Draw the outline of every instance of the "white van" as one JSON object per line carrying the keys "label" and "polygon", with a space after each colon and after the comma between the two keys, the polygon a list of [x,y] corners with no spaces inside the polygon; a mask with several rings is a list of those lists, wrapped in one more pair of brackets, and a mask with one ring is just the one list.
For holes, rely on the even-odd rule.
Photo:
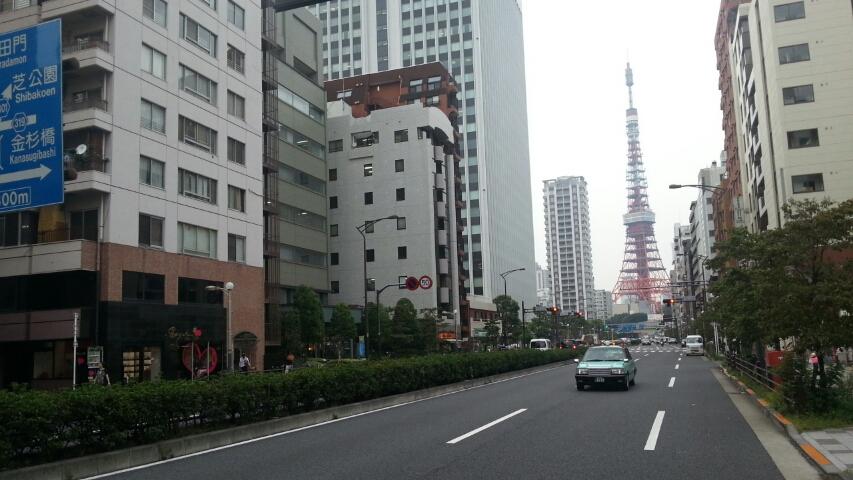
{"label": "white van", "polygon": [[540,350],[551,350],[551,341],[548,339],[530,339],[530,348]]}
{"label": "white van", "polygon": [[704,351],[703,344],[704,342],[702,337],[698,335],[688,335],[685,340],[686,349],[685,355],[691,355],[695,354],[700,355],[704,355]]}

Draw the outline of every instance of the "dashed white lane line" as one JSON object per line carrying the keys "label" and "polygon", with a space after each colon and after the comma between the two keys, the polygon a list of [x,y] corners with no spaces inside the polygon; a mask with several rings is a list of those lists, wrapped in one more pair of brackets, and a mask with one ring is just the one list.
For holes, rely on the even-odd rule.
{"label": "dashed white lane line", "polygon": [[644,450],[649,451],[655,450],[656,445],[662,424],[665,415],[665,411],[658,411],[654,421],[646,443],[644,449]]}
{"label": "dashed white lane line", "polygon": [[676,370],[680,369],[679,368],[679,364],[676,364],[675,367]]}
{"label": "dashed white lane line", "polygon": [[672,388],[674,385],[676,378],[677,377],[671,377],[670,382],[669,380],[668,388]]}
{"label": "dashed white lane line", "polygon": [[649,356],[649,353],[647,353],[643,356],[645,357]]}
{"label": "dashed white lane line", "polygon": [[521,413],[527,410],[526,408],[522,408],[488,423],[469,432],[453,439],[445,443],[448,444],[455,444],[467,438],[485,430],[495,425]]}

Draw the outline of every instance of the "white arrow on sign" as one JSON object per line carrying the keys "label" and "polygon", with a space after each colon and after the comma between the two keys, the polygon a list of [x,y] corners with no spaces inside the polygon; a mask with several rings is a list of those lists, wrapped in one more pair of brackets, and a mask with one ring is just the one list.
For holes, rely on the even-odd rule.
{"label": "white arrow on sign", "polygon": [[51,171],[51,169],[42,164],[37,168],[13,172],[4,174],[0,174],[0,184],[9,183],[22,180],[37,178],[40,180],[44,179]]}

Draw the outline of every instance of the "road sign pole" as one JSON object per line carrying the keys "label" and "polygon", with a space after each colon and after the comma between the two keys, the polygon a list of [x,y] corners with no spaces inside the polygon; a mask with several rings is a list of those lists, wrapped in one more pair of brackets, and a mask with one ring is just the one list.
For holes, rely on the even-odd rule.
{"label": "road sign pole", "polygon": [[72,389],[76,389],[77,377],[77,361],[78,363],[77,354],[78,346],[79,324],[79,313],[75,312],[73,315],[73,350],[72,381]]}

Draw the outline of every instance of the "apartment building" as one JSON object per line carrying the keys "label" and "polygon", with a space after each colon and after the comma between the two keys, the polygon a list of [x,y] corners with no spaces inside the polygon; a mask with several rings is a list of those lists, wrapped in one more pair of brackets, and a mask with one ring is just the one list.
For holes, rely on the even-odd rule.
{"label": "apartment building", "polygon": [[535,265],[536,272],[537,292],[537,305],[550,306],[553,304],[554,300],[551,290],[551,275],[549,269],[543,269],[537,262]]}
{"label": "apartment building", "polygon": [[670,272],[671,298],[679,299],[679,303],[673,308],[677,317],[682,320],[693,319],[694,301],[683,302],[695,296],[695,278],[693,274],[694,270],[690,253],[692,249],[692,241],[691,226],[675,223],[673,229],[672,257],[673,261],[673,268]]}
{"label": "apartment building", "polygon": [[323,23],[323,71],[328,81],[434,62],[442,62],[456,80],[459,93],[458,124],[462,136],[457,143],[462,158],[461,189],[464,205],[460,219],[465,247],[464,269],[469,271],[465,286],[471,305],[478,306],[469,313],[472,320],[488,309],[493,298],[502,293],[502,272],[518,268],[526,269],[513,275],[513,296],[532,305],[536,300],[532,206],[527,129],[522,21],[520,5],[514,0],[334,0],[312,7]]}
{"label": "apartment building", "polygon": [[847,87],[853,77],[853,60],[847,52],[853,41],[853,6],[847,0],[828,0],[819,2],[754,0],[738,7],[730,45],[730,53],[740,168],[746,226],[753,232],[776,228],[783,224],[782,206],[789,201],[806,199],[842,201],[853,197],[853,123],[848,113],[853,109],[853,96]]}
{"label": "apartment building", "polygon": [[197,1],[183,0],[117,1],[18,0],[0,3],[0,31],[8,31],[55,19],[62,19],[63,142],[68,149],[64,204],[0,215],[0,384],[28,382],[37,387],[69,386],[71,382],[73,317],[80,317],[80,350],[83,360],[89,347],[102,347],[104,365],[113,379],[189,378],[192,339],[217,360],[218,368],[225,367],[226,315],[222,290],[206,290],[233,282],[230,299],[234,347],[260,365],[264,354],[261,79],[261,55],[261,17],[259,4],[244,0]]}
{"label": "apartment building", "polygon": [[602,289],[598,289],[593,291],[594,297],[594,301],[592,309],[586,313],[586,319],[593,320],[606,321],[613,316],[613,311],[612,292]]}
{"label": "apartment building", "polygon": [[587,184],[584,177],[567,176],[543,181],[543,194],[546,236],[546,250],[548,262],[548,268],[551,273],[551,287],[557,306],[563,311],[591,311],[594,304],[594,284]]}
{"label": "apartment building", "polygon": [[[417,309],[435,309],[450,316],[459,311],[459,296],[457,236],[455,209],[449,200],[455,197],[453,127],[444,111],[417,103],[370,111],[370,115],[355,117],[352,109],[344,100],[329,104],[327,130],[329,141],[329,198],[331,303],[363,304],[365,261],[368,281],[368,302],[375,302],[377,290],[385,290],[380,299],[381,304],[394,305],[401,297],[410,299]],[[429,277],[433,280],[432,288],[412,291],[396,287],[406,276]]]}

